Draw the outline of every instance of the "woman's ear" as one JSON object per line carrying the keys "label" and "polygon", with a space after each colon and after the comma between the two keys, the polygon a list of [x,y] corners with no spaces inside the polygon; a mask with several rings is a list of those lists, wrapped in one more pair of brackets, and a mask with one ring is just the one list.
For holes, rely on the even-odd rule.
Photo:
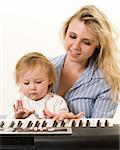
{"label": "woman's ear", "polygon": [[100,44],[97,44],[96,47],[96,49],[100,49]]}

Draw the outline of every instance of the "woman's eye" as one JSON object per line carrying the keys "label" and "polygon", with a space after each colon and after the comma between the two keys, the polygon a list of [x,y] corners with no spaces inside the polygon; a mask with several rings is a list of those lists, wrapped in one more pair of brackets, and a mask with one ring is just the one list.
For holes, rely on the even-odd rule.
{"label": "woman's eye", "polygon": [[76,39],[75,38],[77,37],[76,34],[72,33],[70,34],[70,38]]}
{"label": "woman's eye", "polygon": [[84,44],[88,45],[92,45],[91,44],[90,42],[84,42]]}
{"label": "woman's eye", "polygon": [[91,42],[89,41],[85,41],[87,40],[83,41],[85,40],[81,41],[83,44],[87,45],[91,45]]}

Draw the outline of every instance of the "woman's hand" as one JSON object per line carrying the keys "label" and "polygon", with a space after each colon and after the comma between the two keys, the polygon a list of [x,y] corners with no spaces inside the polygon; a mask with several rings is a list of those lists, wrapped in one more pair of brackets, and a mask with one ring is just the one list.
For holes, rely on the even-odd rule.
{"label": "woman's hand", "polygon": [[26,118],[35,112],[33,111],[35,110],[32,110],[30,111],[23,107],[23,104],[21,100],[17,100],[17,102],[16,107],[14,104],[13,106],[15,114],[15,118],[18,119],[22,119]]}
{"label": "woman's hand", "polygon": [[47,118],[52,118],[54,120],[58,120],[71,119],[79,119],[84,116],[84,112],[80,112],[79,114],[75,115],[74,113],[70,112],[61,112],[63,113],[55,114],[51,113],[48,109],[44,109],[43,111],[46,117],[47,115]]}

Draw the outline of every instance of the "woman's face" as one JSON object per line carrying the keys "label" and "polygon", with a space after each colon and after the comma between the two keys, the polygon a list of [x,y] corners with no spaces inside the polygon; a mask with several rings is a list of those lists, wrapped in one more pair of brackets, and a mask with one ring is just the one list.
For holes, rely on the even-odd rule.
{"label": "woman's face", "polygon": [[67,57],[72,61],[79,62],[83,62],[87,63],[88,59],[92,56],[96,47],[96,37],[94,33],[89,29],[87,25],[85,25],[83,21],[81,21],[76,18],[74,18],[70,23],[68,29],[66,33],[65,40],[65,46],[67,53]]}

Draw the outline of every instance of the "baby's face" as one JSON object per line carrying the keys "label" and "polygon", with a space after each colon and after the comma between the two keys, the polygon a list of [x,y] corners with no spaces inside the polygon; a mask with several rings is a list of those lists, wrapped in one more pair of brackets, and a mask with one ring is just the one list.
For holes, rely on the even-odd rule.
{"label": "baby's face", "polygon": [[20,88],[23,94],[27,97],[31,99],[36,101],[41,99],[42,98],[46,95],[48,91],[48,87],[50,83],[49,78],[47,74],[47,71],[45,70],[46,69],[40,66],[37,66],[33,68],[27,68],[26,72],[25,70],[24,72],[19,79],[20,83],[19,81]]}

